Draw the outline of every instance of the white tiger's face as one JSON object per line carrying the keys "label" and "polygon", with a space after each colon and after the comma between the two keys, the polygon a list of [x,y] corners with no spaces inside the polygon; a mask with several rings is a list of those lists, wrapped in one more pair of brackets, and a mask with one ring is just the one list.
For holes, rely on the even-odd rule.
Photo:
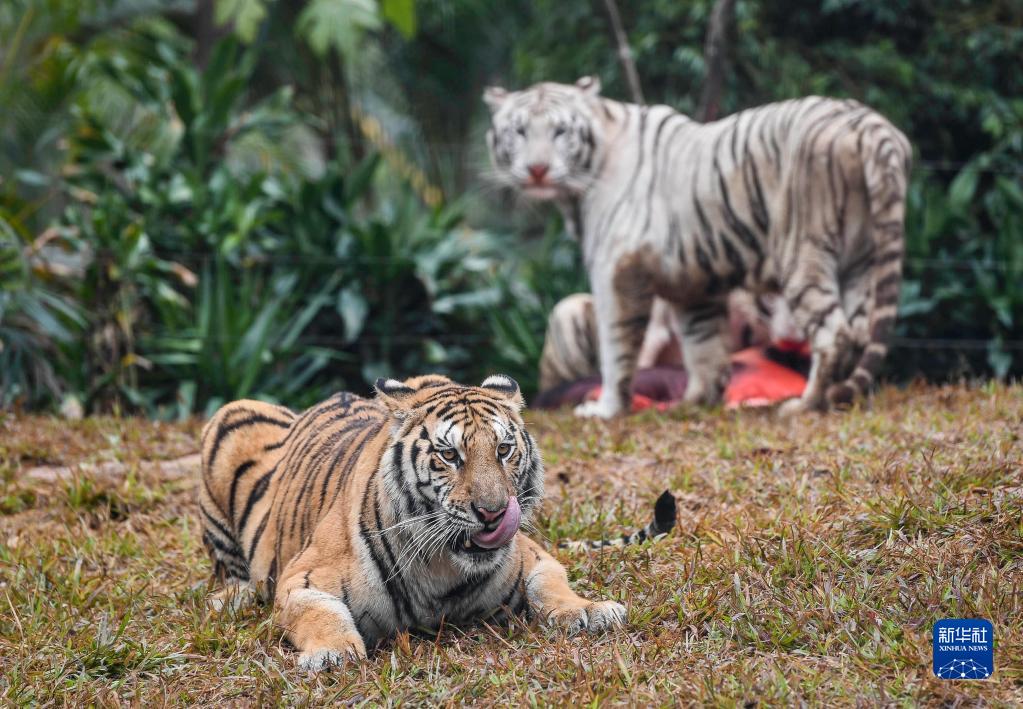
{"label": "white tiger's face", "polygon": [[573,85],[542,83],[518,92],[510,92],[500,88],[487,88],[483,98],[491,109],[492,124],[487,133],[487,142],[496,178],[500,183],[515,188],[530,198],[547,200],[580,194],[588,188],[593,179],[602,137],[601,124],[595,113],[599,108],[599,80],[587,76]]}

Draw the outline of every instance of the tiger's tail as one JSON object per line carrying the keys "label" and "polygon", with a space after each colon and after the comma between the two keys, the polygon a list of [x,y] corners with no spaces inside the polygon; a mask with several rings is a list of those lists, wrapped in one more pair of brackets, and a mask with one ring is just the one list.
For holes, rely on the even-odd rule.
{"label": "tiger's tail", "polygon": [[665,490],[655,502],[653,519],[644,527],[634,532],[610,539],[590,540],[569,540],[559,543],[559,548],[574,550],[598,550],[608,547],[616,547],[641,543],[648,539],[656,539],[669,533],[677,523],[677,504],[675,498],[669,490]]}
{"label": "tiger's tail", "polygon": [[912,149],[906,137],[886,120],[881,120],[862,127],[861,150],[869,209],[868,226],[873,243],[873,255],[868,317],[869,339],[849,378],[829,386],[827,393],[829,403],[836,407],[847,406],[868,392],[887,352],[888,340],[894,325],[899,298],[904,248],[904,218]]}

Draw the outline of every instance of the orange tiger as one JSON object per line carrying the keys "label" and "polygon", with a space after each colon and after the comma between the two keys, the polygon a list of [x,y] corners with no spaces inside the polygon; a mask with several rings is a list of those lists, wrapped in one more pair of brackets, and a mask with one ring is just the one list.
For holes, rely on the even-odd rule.
{"label": "orange tiger", "polygon": [[255,598],[272,599],[286,637],[299,652],[298,666],[314,671],[366,655],[367,647],[403,629],[429,628],[515,614],[534,615],[572,631],[604,631],[625,622],[626,608],[615,601],[589,601],[571,591],[564,567],[523,533],[544,495],[544,471],[539,450],[519,415],[524,402],[517,384],[505,375],[490,376],[478,387],[463,386],[433,374],[402,381],[378,379],[375,400],[341,393],[299,415],[283,407],[255,401],[237,401],[221,408],[202,431],[202,483],[199,496],[204,541],[213,562],[214,575],[225,587],[213,597],[215,607]]}

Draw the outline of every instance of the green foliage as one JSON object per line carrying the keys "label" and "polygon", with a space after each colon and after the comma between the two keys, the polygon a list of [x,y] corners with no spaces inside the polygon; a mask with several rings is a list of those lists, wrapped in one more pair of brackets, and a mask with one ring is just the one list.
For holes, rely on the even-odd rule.
{"label": "green foliage", "polygon": [[[627,95],[601,3],[408,0],[215,0],[211,27],[203,4],[130,0],[14,0],[0,5],[0,301],[0,405],[51,406],[70,394],[94,410],[129,408],[167,417],[202,412],[231,397],[254,396],[300,406],[340,386],[361,390],[374,377],[443,370],[465,380],[503,369],[532,390],[548,312],[560,297],[587,288],[576,249],[549,210],[494,203],[485,176],[483,86],[601,75],[608,96]],[[1019,166],[1023,158],[1023,75],[1014,69],[1023,48],[1023,20],[1012,2],[839,0],[763,3],[739,1],[736,8],[737,30],[722,100],[723,112],[811,92],[853,97],[874,106],[908,133],[917,151],[907,219],[907,263],[896,355],[888,359],[891,376],[1023,375],[1023,224]],[[693,113],[705,73],[703,41],[713,0],[619,3],[647,98]],[[458,206],[427,210],[409,193],[405,164],[427,172],[416,180],[441,186]]]}
{"label": "green foliage", "polygon": [[83,89],[75,103],[62,191],[67,202],[60,230],[82,271],[72,290],[87,316],[86,334],[68,345],[65,377],[91,410],[125,406],[168,417],[207,411],[232,398],[257,397],[302,406],[340,386],[361,390],[377,376],[474,369],[466,342],[486,340],[485,334],[460,334],[500,301],[501,291],[490,283],[496,271],[494,242],[484,234],[459,228],[460,214],[451,210],[426,211],[408,195],[382,201],[369,213],[363,208],[380,163],[374,156],[353,168],[331,163],[320,176],[271,149],[256,163],[237,158],[242,147],[273,146],[306,129],[287,89],[254,100],[249,96],[256,56],[229,38],[218,45],[202,74],[187,59],[188,46],[163,24],[146,23],[76,66]]}
{"label": "green foliage", "polygon": [[366,31],[376,29],[381,25],[377,6],[374,0],[310,0],[298,19],[296,31],[305,37],[313,51],[319,56],[323,56],[330,50],[336,50],[347,57],[355,53],[361,34]]}
{"label": "green foliage", "polygon": [[233,23],[235,33],[244,42],[251,43],[255,38],[261,24],[267,15],[266,3],[262,0],[217,0],[215,7],[215,17],[218,24]]}
{"label": "green foliage", "polygon": [[538,365],[542,351],[548,316],[559,300],[571,294],[590,290],[579,265],[581,257],[576,243],[565,238],[560,221],[551,221],[542,239],[526,245],[520,256],[504,275],[502,283],[510,307],[494,311],[490,316],[489,323],[494,335],[493,370],[512,375],[526,392],[538,391],[539,370]]}
{"label": "green foliage", "polygon": [[47,284],[44,272],[33,272],[31,255],[36,245],[26,242],[15,230],[4,213],[0,210],[0,407],[6,408],[17,401],[32,406],[60,396],[64,390],[53,365],[60,346],[73,343],[83,322],[79,308]]}
{"label": "green foliage", "polygon": [[911,214],[907,227],[909,259],[903,288],[899,334],[910,340],[968,340],[979,347],[958,351],[912,351],[898,364],[906,371],[916,371],[932,378],[989,369],[998,377],[1018,376],[1023,369],[1019,352],[1008,347],[1017,346],[1023,315],[1023,197],[1018,176],[996,172],[980,173],[973,164],[962,170],[947,188],[919,181],[911,194]]}

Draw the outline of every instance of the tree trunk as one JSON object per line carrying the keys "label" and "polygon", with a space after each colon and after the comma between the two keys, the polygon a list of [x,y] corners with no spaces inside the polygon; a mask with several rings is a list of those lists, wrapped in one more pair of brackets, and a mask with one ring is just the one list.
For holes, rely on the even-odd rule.
{"label": "tree trunk", "polygon": [[639,104],[645,103],[638,75],[632,53],[625,33],[622,24],[619,11],[615,0],[605,0],[605,4],[618,51],[619,58],[623,68],[633,102]]}
{"label": "tree trunk", "polygon": [[227,34],[230,30],[229,26],[217,27],[215,17],[215,0],[197,0],[195,8],[194,25],[195,46],[194,51],[194,63],[201,70],[205,69],[212,53],[213,48],[217,41]]}
{"label": "tree trunk", "polygon": [[706,75],[698,111],[700,121],[713,121],[719,116],[721,96],[730,49],[732,28],[734,23],[735,7],[735,0],[716,0],[711,14],[705,42],[704,55],[706,67]]}

